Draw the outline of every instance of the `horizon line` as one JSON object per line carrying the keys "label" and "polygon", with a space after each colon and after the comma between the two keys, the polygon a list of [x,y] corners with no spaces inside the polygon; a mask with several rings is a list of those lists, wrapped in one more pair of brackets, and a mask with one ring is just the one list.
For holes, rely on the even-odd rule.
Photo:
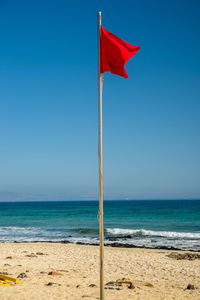
{"label": "horizon line", "polygon": [[[4,201],[6,200],[0,200],[0,203],[13,203],[36,202],[99,202],[99,200],[97,199],[76,199],[74,200],[10,200]],[[200,198],[189,198],[185,199],[179,198],[175,199],[169,198],[164,198],[162,199],[104,199],[104,202],[111,201],[200,201]]]}

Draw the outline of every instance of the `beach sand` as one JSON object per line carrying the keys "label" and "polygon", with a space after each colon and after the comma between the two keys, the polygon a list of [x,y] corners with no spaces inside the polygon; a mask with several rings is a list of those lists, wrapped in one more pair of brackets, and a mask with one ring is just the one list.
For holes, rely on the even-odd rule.
{"label": "beach sand", "polygon": [[[95,246],[78,245],[55,243],[0,243],[0,272],[6,272],[16,278],[20,273],[24,273],[28,276],[21,279],[22,283],[10,286],[0,286],[0,300],[6,300],[53,299],[99,299],[99,248]],[[200,259],[190,260],[186,259],[178,260],[167,256],[171,253],[186,253],[181,251],[115,248],[105,246],[105,300],[117,299],[121,300],[132,299],[148,300],[165,299],[177,299],[181,300],[188,299],[200,299]],[[110,281],[115,282],[121,278],[126,278],[127,283],[106,285]],[[61,275],[47,275],[52,271],[59,273]],[[187,289],[188,284],[194,285],[195,289]],[[132,285],[128,282],[131,281]]]}

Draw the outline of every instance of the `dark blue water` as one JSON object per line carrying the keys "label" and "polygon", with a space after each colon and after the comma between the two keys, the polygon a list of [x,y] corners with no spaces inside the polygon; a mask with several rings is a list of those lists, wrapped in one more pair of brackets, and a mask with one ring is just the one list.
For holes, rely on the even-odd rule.
{"label": "dark blue water", "polygon": [[[110,244],[115,243],[132,245],[142,247],[173,247],[181,249],[191,249],[200,250],[200,200],[149,201],[141,201],[104,201],[104,215],[105,243]],[[0,202],[0,242],[17,241],[63,241],[89,243],[98,243],[98,201],[67,201],[65,202],[14,202],[10,203]]]}

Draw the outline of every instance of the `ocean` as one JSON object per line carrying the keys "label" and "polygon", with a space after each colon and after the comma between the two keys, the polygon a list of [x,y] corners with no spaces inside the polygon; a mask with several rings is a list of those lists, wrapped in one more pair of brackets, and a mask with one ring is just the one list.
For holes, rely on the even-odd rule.
{"label": "ocean", "polygon": [[[200,200],[137,200],[126,200],[122,201],[104,201],[104,215],[105,245],[128,247],[165,248],[171,249],[194,250],[200,251]],[[34,242],[39,241],[66,242],[84,244],[98,244],[98,201],[44,201],[42,202],[0,202],[0,242]]]}

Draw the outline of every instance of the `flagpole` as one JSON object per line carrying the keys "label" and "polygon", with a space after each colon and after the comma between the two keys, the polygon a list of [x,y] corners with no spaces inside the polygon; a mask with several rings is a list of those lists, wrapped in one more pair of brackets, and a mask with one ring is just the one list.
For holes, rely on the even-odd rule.
{"label": "flagpole", "polygon": [[102,134],[102,99],[103,79],[103,75],[100,71],[100,46],[101,24],[101,12],[98,12],[98,103],[99,125],[99,138],[98,147],[99,169],[99,230],[100,252],[100,300],[104,300],[104,237],[103,218],[103,155]]}

